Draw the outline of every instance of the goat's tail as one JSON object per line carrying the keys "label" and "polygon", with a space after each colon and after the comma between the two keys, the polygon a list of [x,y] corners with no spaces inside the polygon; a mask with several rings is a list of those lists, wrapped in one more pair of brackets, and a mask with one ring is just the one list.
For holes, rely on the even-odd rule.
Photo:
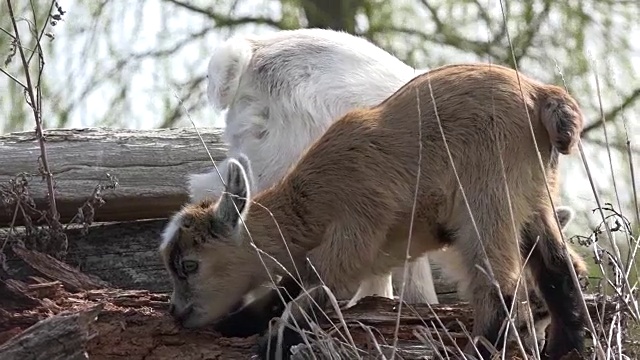
{"label": "goat's tail", "polygon": [[584,117],[576,100],[572,97],[563,89],[557,86],[551,85],[545,85],[543,91],[540,91],[541,97],[538,104],[539,108],[540,119],[548,131],[552,145],[562,154],[570,154],[575,146],[579,141],[584,125]]}
{"label": "goat's tail", "polygon": [[246,39],[242,37],[232,37],[215,47],[212,52],[213,54],[208,65],[208,83],[207,94],[210,102],[216,109],[226,109],[231,103],[237,92],[241,76],[246,70],[253,55],[253,48],[250,42]]}

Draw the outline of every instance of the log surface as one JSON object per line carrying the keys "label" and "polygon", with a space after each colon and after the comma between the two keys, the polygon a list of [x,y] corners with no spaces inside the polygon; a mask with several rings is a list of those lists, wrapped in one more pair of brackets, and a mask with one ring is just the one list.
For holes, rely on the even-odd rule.
{"label": "log surface", "polygon": [[[167,217],[187,200],[186,174],[206,171],[213,168],[208,156],[194,129],[131,130],[123,129],[90,128],[86,129],[58,129],[45,131],[48,160],[56,183],[56,197],[62,221],[67,222],[77,213],[78,209],[92,193],[97,184],[107,182],[107,173],[117,177],[119,185],[115,190],[105,192],[103,198],[107,201],[96,213],[95,221],[117,221]],[[19,173],[35,174],[29,184],[30,194],[41,207],[46,203],[47,192],[46,183],[38,174],[39,145],[33,132],[19,132],[0,135],[0,185],[5,185]],[[226,148],[221,139],[222,129],[201,129],[200,132],[215,161],[223,159],[226,153]],[[0,207],[0,227],[12,223],[13,209]]]}
{"label": "log surface", "polygon": [[[51,291],[42,291],[45,284],[23,284],[23,288],[40,287],[40,295],[31,293],[39,299],[39,306],[23,311],[9,312],[2,310],[2,302],[0,298],[0,358],[4,359],[2,349],[13,348],[13,343],[29,332],[28,327],[46,329],[46,322],[58,321],[59,314],[85,312],[89,309],[98,309],[90,326],[91,337],[86,341],[82,338],[72,342],[64,349],[59,348],[46,349],[38,347],[29,348],[32,356],[20,359],[40,359],[46,354],[47,358],[56,359],[74,349],[86,346],[86,351],[90,359],[197,359],[250,359],[256,352],[257,336],[242,338],[223,338],[215,331],[205,328],[190,330],[179,328],[168,314],[168,296],[144,291],[129,291],[109,288],[70,293],[66,291],[56,282],[50,282]],[[472,325],[472,312],[466,303],[448,305],[441,304],[430,307],[426,305],[405,306],[400,318],[398,349],[405,359],[429,359],[438,358],[434,353],[434,347],[443,349],[447,347],[464,346],[467,340],[457,321],[469,330]],[[343,316],[358,350],[365,359],[378,358],[375,342],[385,354],[393,342],[397,313],[397,302],[382,298],[367,297],[351,308],[344,311]],[[588,302],[594,320],[598,319],[596,308],[598,301],[589,297]],[[424,324],[430,328],[429,335],[441,344],[436,345],[424,339],[429,337],[423,330]],[[340,339],[340,335],[327,324],[322,326],[335,339]],[[606,323],[610,321],[612,314],[607,312],[604,318]],[[33,338],[46,337],[47,334],[35,334]],[[335,315],[331,319],[336,323],[340,323]],[[607,309],[614,309],[609,302]],[[326,341],[338,342],[327,337]],[[339,324],[338,329],[344,333]]]}
{"label": "log surface", "polygon": [[[76,270],[63,266],[64,271],[59,271],[60,265],[55,259],[27,254],[32,266],[40,271],[44,277],[32,277],[26,282],[7,278],[6,274],[0,271],[0,284],[8,296],[0,296],[0,358],[5,359],[129,359],[248,359],[255,355],[257,335],[244,338],[224,338],[208,327],[188,330],[177,326],[168,313],[168,295],[141,290],[125,290],[108,287],[96,289],[97,284],[91,277],[79,282],[70,282],[69,278],[81,275]],[[294,359],[303,359],[308,351],[322,350],[318,345],[324,343],[330,353],[340,352],[352,359],[355,350],[365,359],[379,358],[379,354],[398,350],[405,359],[426,359],[443,358],[436,353],[444,351],[456,352],[456,348],[465,347],[468,330],[472,327],[473,313],[467,303],[430,305],[426,304],[404,305],[398,318],[398,301],[375,297],[366,297],[354,306],[340,313],[329,311],[330,322],[323,321],[320,325],[324,328],[321,337],[312,341],[314,347],[310,349],[300,344]],[[586,298],[591,319],[607,328],[616,311],[610,299],[591,295]],[[347,326],[353,346],[341,346],[340,333],[346,333],[342,323]],[[14,306],[17,298],[29,299],[20,309]],[[520,358],[510,349],[508,359]],[[72,292],[67,289],[68,285],[79,290]],[[396,334],[399,342],[392,348]],[[396,332],[396,319],[400,320]]]}
{"label": "log surface", "polygon": [[88,358],[86,351],[87,343],[90,338],[89,329],[103,306],[95,305],[73,313],[59,314],[43,320],[32,326],[0,346],[0,355],[3,360],[25,360],[29,359],[48,360],[83,360]]}
{"label": "log surface", "polygon": [[[57,293],[52,293],[41,299],[41,303],[38,307],[20,312],[8,313],[0,309],[0,358],[21,360],[42,359],[96,359],[100,360],[117,359],[146,360],[185,359],[218,359],[222,360],[249,359],[255,351],[256,337],[246,338],[222,338],[216,332],[206,330],[192,331],[180,329],[166,312],[168,296],[154,294],[143,291],[129,291],[109,289],[90,290],[78,293],[70,293],[58,288]],[[91,338],[68,339],[64,328],[57,328],[52,332],[51,324],[60,324],[60,314],[67,312],[84,314],[89,309],[100,309],[92,317],[96,319],[89,327]],[[56,336],[64,346],[44,348],[38,345],[17,347],[14,343],[16,338],[24,336],[28,333],[30,339],[47,339],[51,336]],[[20,349],[22,357],[5,357],[15,352],[4,353],[4,349]],[[86,352],[87,357],[71,357],[70,354]]]}
{"label": "log surface", "polygon": [[[128,222],[104,224],[93,224],[85,236],[80,229],[68,229],[68,236],[69,248],[66,262],[78,267],[84,273],[97,276],[113,286],[125,289],[143,289],[155,292],[171,292],[171,283],[160,257],[158,250],[161,232],[166,224],[166,220],[145,220]],[[441,303],[449,303],[459,300],[454,284],[444,279],[440,268],[432,263],[432,270],[436,292]],[[30,267],[16,256],[9,256],[7,263],[9,272],[12,276],[24,280],[27,276],[43,274],[30,272]],[[8,232],[0,229],[0,239]]]}

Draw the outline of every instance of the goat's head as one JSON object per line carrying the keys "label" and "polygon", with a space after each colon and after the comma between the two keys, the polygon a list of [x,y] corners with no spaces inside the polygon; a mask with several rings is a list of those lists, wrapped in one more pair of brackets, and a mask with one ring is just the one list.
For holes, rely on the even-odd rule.
{"label": "goat's head", "polygon": [[226,191],[216,202],[206,201],[187,205],[178,213],[174,215],[163,231],[160,252],[173,283],[170,312],[184,327],[198,327],[211,323],[242,305],[242,297],[257,284],[256,274],[266,271],[256,266],[256,251],[246,239],[246,233],[243,220],[249,209],[250,185],[252,177],[249,161],[245,156],[241,155],[229,160],[229,166],[226,178]]}

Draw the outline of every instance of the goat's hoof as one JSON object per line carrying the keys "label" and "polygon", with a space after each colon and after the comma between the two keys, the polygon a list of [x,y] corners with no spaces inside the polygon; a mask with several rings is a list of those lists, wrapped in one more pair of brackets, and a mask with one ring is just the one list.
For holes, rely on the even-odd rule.
{"label": "goat's hoof", "polygon": [[252,335],[260,333],[263,329],[258,326],[255,326],[255,323],[244,319],[239,319],[232,316],[221,320],[214,325],[213,329],[218,332],[224,337],[248,337]]}
{"label": "goat's hoof", "polygon": [[273,329],[271,333],[267,333],[258,340],[258,348],[259,358],[262,360],[288,360],[292,357],[290,351],[292,347],[303,342],[302,336],[296,331],[289,328],[285,327],[283,331],[282,341],[280,345],[281,353],[282,357],[276,357],[278,346],[278,337],[277,330]]}
{"label": "goat's hoof", "polygon": [[254,312],[245,309],[227,316],[218,321],[213,325],[213,329],[225,337],[248,337],[256,334],[260,334],[268,328],[268,320],[256,315]]}

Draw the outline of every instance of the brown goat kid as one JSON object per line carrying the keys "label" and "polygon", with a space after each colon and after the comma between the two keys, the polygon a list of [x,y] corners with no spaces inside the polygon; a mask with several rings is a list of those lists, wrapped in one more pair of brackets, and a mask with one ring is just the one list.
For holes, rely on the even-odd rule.
{"label": "brown goat kid", "polygon": [[[250,191],[252,178],[249,161],[241,155],[231,162],[226,180],[227,192],[217,203],[205,202],[184,207],[166,227],[160,249],[173,280],[172,313],[185,327],[196,327],[217,321],[238,307],[244,294],[270,279],[268,274],[286,275],[282,265],[293,275],[299,274],[307,290],[323,282],[338,299],[348,299],[366,275],[387,273],[404,262],[407,246],[412,260],[425,252],[440,250],[456,260],[460,286],[474,308],[473,336],[483,336],[500,349],[503,323],[507,315],[500,296],[508,307],[523,294],[515,292],[524,258],[531,254],[527,266],[550,312],[551,322],[544,358],[557,359],[572,350],[584,351],[584,330],[586,315],[566,260],[564,248],[545,185],[545,174],[553,196],[557,197],[558,153],[569,154],[578,140],[584,121],[577,102],[559,87],[543,84],[507,68],[489,64],[448,65],[418,76],[374,108],[351,111],[332,125],[278,184],[252,197]],[[261,350],[263,356],[282,352],[287,358],[288,348],[301,339],[293,330],[286,329],[281,343],[271,342],[270,351]],[[304,323],[301,309],[311,310],[311,300],[303,293],[289,309],[299,325]],[[321,307],[328,303],[325,290],[309,291]],[[546,169],[541,169],[531,134],[529,118]],[[478,344],[482,358],[489,358],[489,350]],[[581,268],[581,259],[572,253],[574,266]],[[271,255],[276,261],[257,252],[255,247]],[[475,355],[472,343],[464,351]],[[528,236],[517,236],[522,228]],[[500,288],[493,286],[492,275]]]}

